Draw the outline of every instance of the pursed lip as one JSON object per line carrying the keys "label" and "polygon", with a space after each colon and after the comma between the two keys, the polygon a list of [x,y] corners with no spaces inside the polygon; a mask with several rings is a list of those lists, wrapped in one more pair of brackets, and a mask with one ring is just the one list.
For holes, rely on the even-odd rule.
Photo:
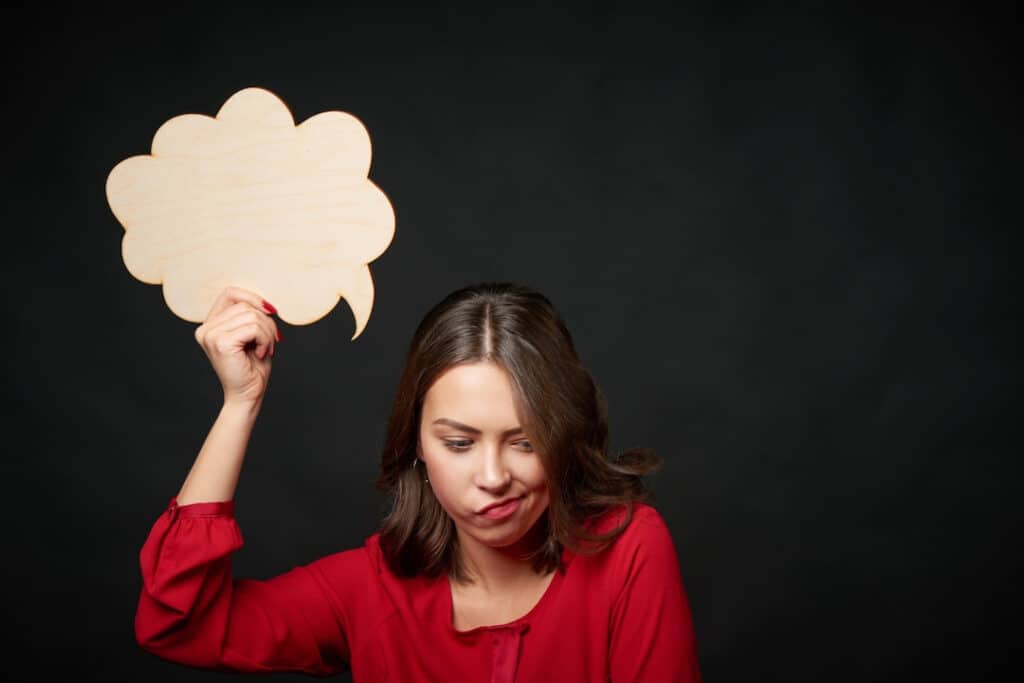
{"label": "pursed lip", "polygon": [[482,514],[493,508],[508,504],[509,503],[520,499],[524,496],[518,496],[516,497],[508,498],[491,504],[477,511],[477,514]]}

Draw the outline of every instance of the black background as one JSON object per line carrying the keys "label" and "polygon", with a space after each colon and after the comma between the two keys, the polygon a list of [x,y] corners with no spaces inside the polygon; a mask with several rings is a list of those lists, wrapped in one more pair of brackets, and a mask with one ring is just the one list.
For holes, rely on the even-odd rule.
{"label": "black background", "polygon": [[249,85],[268,88],[289,104],[297,122],[330,108],[352,112],[366,124],[375,147],[371,177],[390,197],[398,219],[393,246],[371,266],[378,293],[368,328],[357,341],[345,303],[312,327],[286,327],[236,499],[247,546],[235,556],[235,573],[259,579],[363,542],[387,507],[371,484],[405,345],[427,308],[456,287],[483,280],[515,280],[542,290],[560,307],[586,363],[609,399],[613,446],[653,446],[666,461],[651,483],[678,547],[706,680],[882,681],[929,675],[980,680],[1020,649],[1000,627],[1020,564],[1019,532],[1009,496],[1020,487],[1012,466],[1018,410],[1012,233],[1018,226],[1016,74],[1010,72],[1017,15],[929,7],[769,10],[762,6],[605,4],[411,7],[336,2],[320,8],[232,9],[196,4],[13,10],[6,25],[6,160],[5,501],[9,545],[4,566],[9,666],[121,680],[216,680],[151,656],[135,645],[132,624],[140,584],[137,553],[150,527],[186,474],[219,408],[220,386],[186,323],[165,308],[160,288],[133,280],[120,259],[121,227],[105,204],[105,176],[122,158],[145,153],[158,126],[178,113],[214,114],[231,94]]}

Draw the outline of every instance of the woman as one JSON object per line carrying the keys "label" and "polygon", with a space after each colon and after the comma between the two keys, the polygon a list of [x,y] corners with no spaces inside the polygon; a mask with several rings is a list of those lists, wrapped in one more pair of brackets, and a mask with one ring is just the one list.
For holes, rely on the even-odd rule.
{"label": "woman", "polygon": [[486,284],[456,291],[430,310],[414,334],[389,420],[378,486],[394,498],[391,512],[363,547],[336,553],[267,580],[233,579],[230,558],[243,542],[233,515],[233,498],[246,447],[266,389],[277,341],[273,307],[252,292],[232,287],[223,292],[196,333],[224,388],[224,405],[180,491],[157,520],[140,554],[143,584],[136,617],[136,638],[143,648],[166,659],[202,668],[253,672],[292,671],[324,676],[351,669],[355,681],[700,681],[692,623],[671,536],[660,515],[648,503],[641,477],[658,463],[651,451],[628,451],[612,463],[607,457],[607,423],[601,394],[576,354],[569,332],[546,297],[521,286]]}

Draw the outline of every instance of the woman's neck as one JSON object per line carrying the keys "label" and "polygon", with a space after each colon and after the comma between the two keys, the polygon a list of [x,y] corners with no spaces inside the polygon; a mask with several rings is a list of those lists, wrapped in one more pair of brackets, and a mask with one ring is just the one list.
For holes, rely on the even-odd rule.
{"label": "woman's neck", "polygon": [[459,550],[462,566],[473,582],[473,589],[492,595],[499,595],[515,591],[525,584],[535,582],[539,577],[533,568],[532,561],[524,557],[545,540],[538,534],[540,525],[536,525],[522,539],[509,546],[498,548],[489,547],[459,532]]}

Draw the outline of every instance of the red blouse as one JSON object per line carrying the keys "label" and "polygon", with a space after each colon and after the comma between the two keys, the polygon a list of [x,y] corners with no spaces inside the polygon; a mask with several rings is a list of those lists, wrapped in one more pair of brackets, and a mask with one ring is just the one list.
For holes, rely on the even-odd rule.
{"label": "red blouse", "polygon": [[[252,672],[289,671],[324,676],[351,669],[354,681],[475,681],[498,683],[549,681],[568,683],[587,681],[700,682],[692,620],[672,539],[660,514],[651,505],[635,504],[633,521],[609,548],[594,557],[563,550],[563,571],[557,571],[543,596],[529,612],[511,622],[459,631],[453,627],[451,588],[447,576],[400,578],[389,570],[380,550],[378,533],[369,537],[363,547],[335,553],[267,580],[233,579],[230,556],[244,544],[231,501],[177,505],[175,498],[156,521],[140,553],[143,584],[135,620],[136,639],[143,648],[161,658],[199,668]],[[625,510],[619,509],[598,519],[598,530],[617,524]]]}

